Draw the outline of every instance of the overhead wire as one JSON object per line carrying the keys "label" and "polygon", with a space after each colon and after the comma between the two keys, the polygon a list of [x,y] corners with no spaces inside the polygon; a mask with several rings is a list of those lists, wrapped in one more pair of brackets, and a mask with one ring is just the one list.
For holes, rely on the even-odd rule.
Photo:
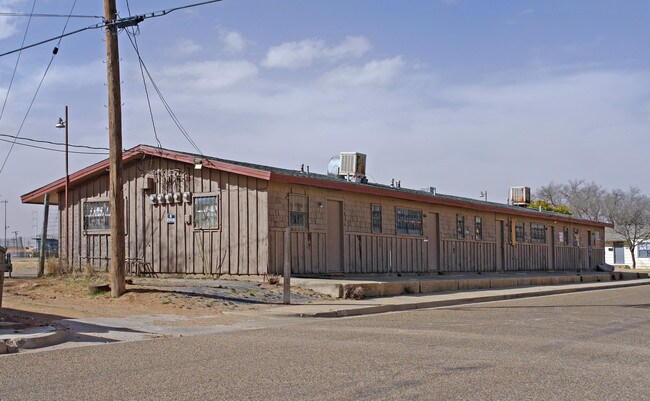
{"label": "overhead wire", "polygon": [[[22,54],[21,50],[18,54],[12,75],[6,92],[5,97],[2,108],[0,112],[0,120],[2,120],[6,106],[12,87],[17,70]],[[31,16],[27,23],[24,35],[20,46],[24,46],[31,23]],[[36,0],[34,0],[32,6],[31,12],[33,13],[36,4]]]}
{"label": "overhead wire", "polygon": [[[4,137],[9,138],[32,142],[43,143],[60,146],[65,146],[65,143],[42,140],[24,137],[19,137],[12,135],[4,134],[0,134],[0,137]],[[104,150],[108,151],[110,148],[90,146],[88,145],[83,145],[67,144],[67,146],[77,148],[83,148],[97,150]]]}
{"label": "overhead wire", "polygon": [[[0,175],[1,175],[12,152],[17,139],[18,139],[31,110],[42,85],[47,75],[56,55],[58,54],[58,49],[60,45],[61,41],[64,36],[62,35],[59,39],[56,45],[53,50],[49,61],[41,79],[38,85],[20,125],[17,131],[16,135],[6,156],[0,168]],[[67,28],[70,19],[67,19],[64,25],[62,32],[64,33]],[[71,15],[75,7],[78,0],[74,0],[70,12]]]}
{"label": "overhead wire", "polygon": [[190,144],[199,154],[204,155],[204,154],[192,139],[189,134],[182,125],[165,98],[152,76],[142,58],[131,36],[127,35],[129,39],[142,66],[153,87],[171,118],[179,130],[186,139]]}
{"label": "overhead wire", "polygon": [[[17,145],[40,149],[45,150],[63,153],[67,152],[63,149],[58,149],[47,147],[18,142],[14,142],[10,140],[0,138],[0,141],[10,143],[13,145]],[[99,155],[107,155],[109,152],[98,152],[82,151],[68,150],[68,153],[76,154]]]}
{"label": "overhead wire", "polygon": [[33,9],[32,12],[28,13],[12,12],[0,12],[0,16],[15,17],[52,17],[75,18],[87,18],[102,19],[102,16],[88,15],[79,15],[71,14],[73,15],[61,14],[37,13],[33,13]]}
{"label": "overhead wire", "polygon": [[[144,71],[141,59],[138,64],[140,69],[142,79],[147,102],[148,108],[153,130],[154,136],[156,141],[159,148],[162,148],[162,145],[158,135],[154,117],[151,104],[149,93]],[[134,46],[136,49],[136,54],[139,49],[137,41],[136,26],[133,26],[130,32],[127,27],[126,31],[129,36],[133,38]],[[126,0],[127,9],[130,17],[131,16],[131,12],[129,0]]]}

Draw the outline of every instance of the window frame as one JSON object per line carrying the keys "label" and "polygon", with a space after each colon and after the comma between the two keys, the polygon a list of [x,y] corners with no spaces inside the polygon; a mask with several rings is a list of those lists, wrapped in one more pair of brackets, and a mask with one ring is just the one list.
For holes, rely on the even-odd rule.
{"label": "window frame", "polygon": [[466,229],[465,222],[465,216],[460,214],[456,214],[456,229],[457,239],[465,239],[465,227]]}
{"label": "window frame", "polygon": [[374,233],[381,234],[383,230],[382,211],[382,205],[378,204],[371,204],[371,232]]}
{"label": "window frame", "polygon": [[423,213],[421,209],[415,209],[403,207],[395,207],[395,225],[396,235],[423,236]]}
{"label": "window frame", "polygon": [[[199,231],[216,231],[221,229],[221,201],[219,192],[207,192],[203,193],[196,193],[192,194],[192,226],[194,230]],[[196,208],[197,203],[196,200],[198,198],[209,198],[213,196],[216,200],[216,217],[217,221],[215,226],[205,227],[201,227],[197,226],[197,221],[198,221],[196,217],[197,213]]]}
{"label": "window frame", "polygon": [[[82,229],[84,233],[89,234],[103,234],[110,233],[110,201],[108,197],[99,197],[95,198],[87,198],[82,201]],[[108,214],[102,217],[107,220],[106,223],[105,228],[88,228],[87,223],[87,214],[86,209],[87,205],[94,203],[105,203],[108,210]]]}
{"label": "window frame", "polygon": [[525,243],[525,224],[523,221],[515,220],[515,239],[516,243]]}
{"label": "window frame", "polygon": [[638,254],[638,258],[645,259],[646,259],[650,258],[650,242],[642,242],[637,245]]}
{"label": "window frame", "polygon": [[[308,195],[300,194],[290,193],[288,197],[288,225],[291,229],[302,230],[309,230],[309,212],[310,204]],[[297,198],[304,198],[304,211],[293,210],[292,207],[295,203],[292,199],[296,199]],[[304,225],[300,224],[293,224],[293,214],[297,214],[304,217]]]}
{"label": "window frame", "polygon": [[530,222],[531,243],[545,244],[547,243],[546,232],[546,225],[539,223],[534,223]]}
{"label": "window frame", "polygon": [[475,239],[478,240],[483,240],[483,232],[482,217],[478,216],[475,216]]}

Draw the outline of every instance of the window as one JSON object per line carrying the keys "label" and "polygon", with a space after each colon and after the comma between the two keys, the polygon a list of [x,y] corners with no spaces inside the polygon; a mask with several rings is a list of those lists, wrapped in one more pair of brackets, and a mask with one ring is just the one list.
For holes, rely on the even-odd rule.
{"label": "window", "polygon": [[396,208],[396,228],[397,234],[418,235],[422,235],[422,211],[418,210],[403,208]]}
{"label": "window", "polygon": [[524,223],[520,221],[515,221],[515,239],[517,243],[521,243],[525,242],[525,230]]}
{"label": "window", "polygon": [[381,205],[373,204],[372,203],[371,207],[372,233],[381,233],[382,231],[382,210]]}
{"label": "window", "polygon": [[309,213],[308,212],[309,206],[308,197],[303,195],[290,194],[289,201],[289,225],[292,227],[304,228],[308,228]]}
{"label": "window", "polygon": [[531,241],[534,243],[546,243],[546,226],[541,224],[533,223],[531,223]]}
{"label": "window", "polygon": [[465,216],[457,214],[457,238],[460,239],[464,239],[465,237]]}
{"label": "window", "polygon": [[475,218],[475,239],[478,240],[482,240],[482,218],[477,216]]}
{"label": "window", "polygon": [[566,245],[570,244],[569,243],[569,231],[568,227],[564,227],[563,229],[564,235],[564,240],[563,244]]}
{"label": "window", "polygon": [[641,258],[650,258],[650,242],[643,242],[645,243],[640,243],[638,246],[638,257]]}
{"label": "window", "polygon": [[218,208],[218,195],[212,195],[210,196],[195,196],[193,200],[194,227],[200,229],[209,229],[218,228],[219,222],[218,215],[219,217]]}
{"label": "window", "polygon": [[108,201],[86,201],[83,205],[83,226],[84,230],[109,230],[110,226],[110,209]]}

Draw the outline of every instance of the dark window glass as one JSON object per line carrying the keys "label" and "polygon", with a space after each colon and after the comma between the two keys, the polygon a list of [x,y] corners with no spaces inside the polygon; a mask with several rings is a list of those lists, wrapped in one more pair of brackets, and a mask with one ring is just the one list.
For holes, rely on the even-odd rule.
{"label": "dark window glass", "polygon": [[465,237],[465,216],[461,215],[457,215],[457,238],[460,239],[464,239]]}
{"label": "dark window glass", "polygon": [[110,227],[110,209],[108,201],[88,201],[84,203],[83,209],[83,224],[84,230],[108,230]]}
{"label": "dark window glass", "polygon": [[219,221],[218,220],[218,198],[215,194],[214,196],[196,196],[193,201],[194,221],[194,228],[205,229],[218,228]]}
{"label": "dark window glass", "polygon": [[422,211],[418,210],[402,208],[396,208],[396,228],[397,234],[418,235],[422,235]]}
{"label": "dark window glass", "polygon": [[639,258],[650,258],[650,242],[643,242],[645,243],[640,243],[638,246],[638,254]]}
{"label": "dark window glass", "polygon": [[371,207],[372,230],[373,233],[381,233],[382,231],[382,210],[381,205],[372,204]]}
{"label": "dark window glass", "polygon": [[515,224],[515,238],[518,243],[521,243],[525,242],[525,230],[524,223],[520,221],[516,221]]}
{"label": "dark window glass", "polygon": [[482,240],[482,218],[477,216],[475,218],[475,239],[478,240]]}
{"label": "dark window glass", "polygon": [[309,228],[308,227],[309,216],[308,212],[309,206],[308,197],[301,195],[290,195],[289,223],[291,227]]}
{"label": "dark window glass", "polygon": [[546,226],[541,224],[533,223],[531,223],[531,241],[534,243],[546,243]]}

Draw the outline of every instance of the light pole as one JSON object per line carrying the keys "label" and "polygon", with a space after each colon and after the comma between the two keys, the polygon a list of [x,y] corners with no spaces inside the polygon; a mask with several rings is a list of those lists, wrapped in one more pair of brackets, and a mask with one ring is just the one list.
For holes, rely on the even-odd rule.
{"label": "light pole", "polygon": [[[68,150],[69,136],[69,126],[68,107],[66,104],[65,109],[65,122],[61,117],[56,125],[56,128],[65,128],[65,197],[64,201],[65,207],[65,252],[66,264],[69,262],[69,255],[68,251],[69,243],[69,221],[68,217],[69,200],[68,196],[69,186],[69,154]],[[66,269],[69,267],[66,265]]]}
{"label": "light pole", "polygon": [[0,203],[4,203],[4,248],[7,249],[7,229],[8,227],[6,223],[7,223],[7,205],[8,201],[6,200],[2,200],[4,201],[0,201]]}

